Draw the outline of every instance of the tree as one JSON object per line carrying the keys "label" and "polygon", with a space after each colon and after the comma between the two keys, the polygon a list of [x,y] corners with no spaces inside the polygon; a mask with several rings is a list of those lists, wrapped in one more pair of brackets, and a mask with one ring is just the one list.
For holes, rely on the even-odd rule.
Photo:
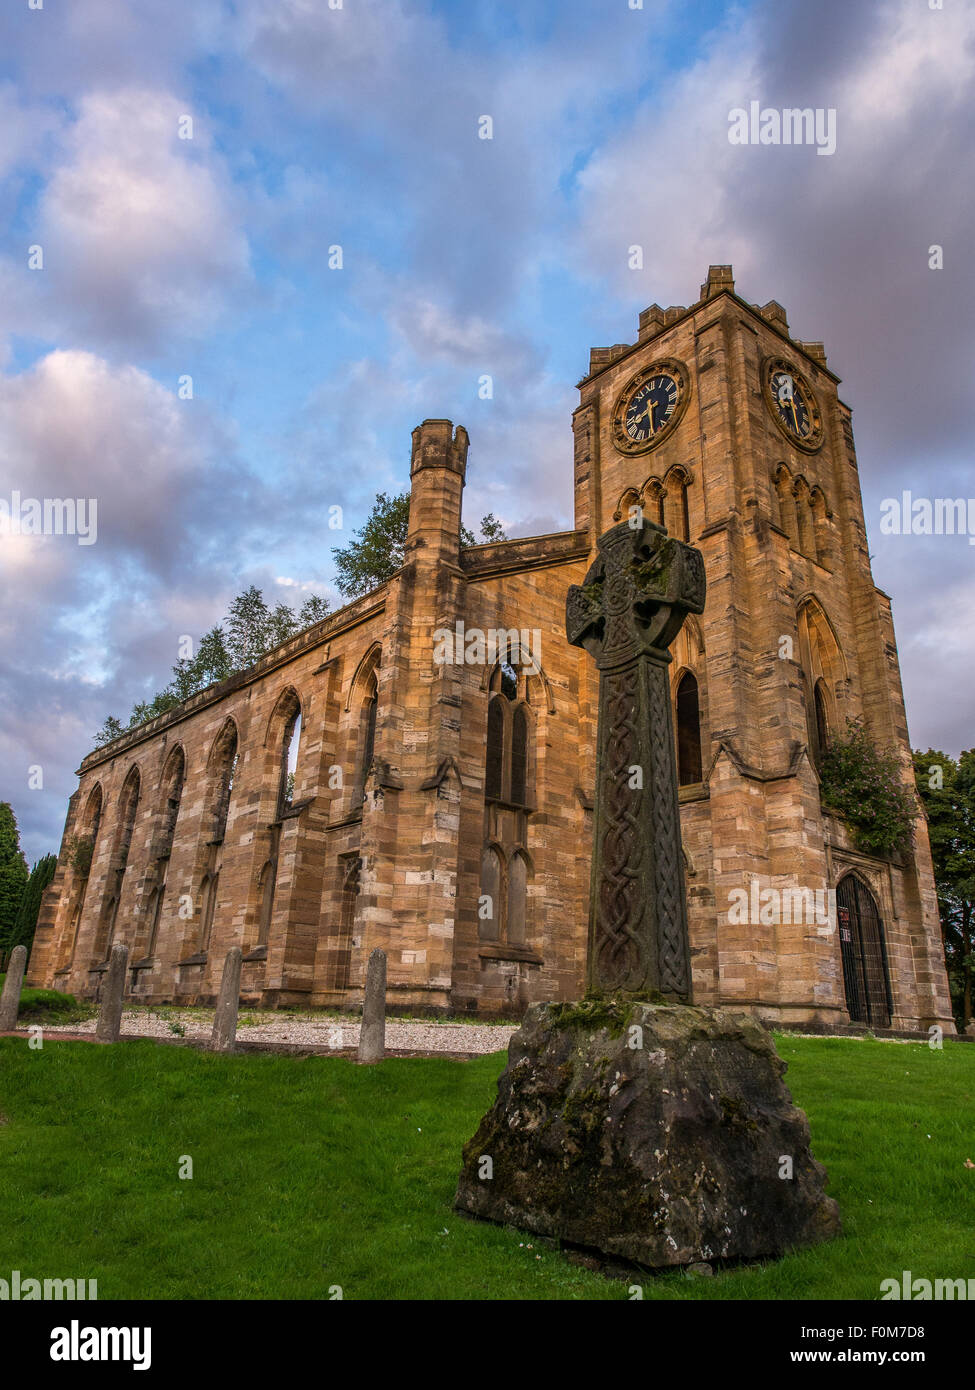
{"label": "tree", "polygon": [[324,620],[330,614],[330,606],[328,600],[321,596],[312,594],[304,601],[298,615],[298,622],[299,630],[303,630]]}
{"label": "tree", "polygon": [[957,762],[943,752],[929,749],[925,752],[914,750],[914,765],[917,785],[927,816],[946,962],[953,1003],[959,1024],[966,1027],[972,1018],[972,1000],[973,953],[975,949],[975,749],[963,751]]}
{"label": "tree", "polygon": [[332,547],[337,573],[336,584],[343,597],[351,600],[391,578],[404,563],[409,517],[409,493],[390,496],[384,492],[378,494],[364,526],[354,534],[354,538],[346,548]]}
{"label": "tree", "polygon": [[487,543],[505,541],[507,536],[500,522],[494,517],[493,513],[489,513],[481,520],[481,530],[483,541]]}
{"label": "tree", "polygon": [[233,671],[243,671],[253,665],[275,644],[273,638],[273,619],[260,590],[252,585],[230,603],[227,619],[227,648]]}
{"label": "tree", "polygon": [[98,747],[111,742],[125,732],[125,727],[116,716],[107,716],[102,726],[94,736],[94,745]]}
{"label": "tree", "polygon": [[[405,562],[405,549],[409,524],[409,493],[404,493],[391,497],[383,492],[376,497],[371,513],[347,548],[333,547],[337,572],[336,585],[347,600],[358,597],[390,579]],[[508,539],[500,523],[490,512],[480,523],[484,543]],[[479,544],[476,537],[465,525],[461,526],[461,544],[465,547]]]}
{"label": "tree", "polygon": [[20,906],[14,922],[7,953],[19,945],[25,945],[29,957],[31,950],[44,891],[54,877],[57,865],[57,856],[49,853],[34,864],[22,896]]}
{"label": "tree", "polygon": [[223,627],[217,624],[201,637],[196,657],[193,660],[193,689],[188,693],[193,693],[210,685],[229,678],[235,670],[227,645]]}
{"label": "tree", "polygon": [[27,865],[20,848],[19,833],[13,809],[9,803],[0,801],[0,955],[5,956],[16,942],[13,939],[14,928],[28,879]]}
{"label": "tree", "polygon": [[172,668],[171,683],[149,701],[136,703],[127,725],[110,715],[95,736],[95,747],[102,746],[142,723],[174,707],[194,694],[253,665],[276,646],[329,615],[329,601],[318,594],[306,598],[297,614],[287,603],[280,603],[271,611],[260,590],[252,585],[231,602],[225,622],[214,626],[200,640],[196,657],[180,658]]}

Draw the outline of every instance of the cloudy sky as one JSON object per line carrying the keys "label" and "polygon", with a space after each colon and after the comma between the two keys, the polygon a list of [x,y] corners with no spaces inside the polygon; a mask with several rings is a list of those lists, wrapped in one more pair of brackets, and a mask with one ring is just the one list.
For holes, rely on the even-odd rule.
{"label": "cloudy sky", "polygon": [[[167,682],[180,637],[208,629],[239,590],[254,581],[274,601],[321,592],[336,601],[330,550],[363,521],[375,492],[407,484],[410,429],[425,416],[449,416],[471,431],[467,524],[492,509],[516,536],[571,526],[571,414],[590,346],[634,340],[640,308],[693,302],[709,263],[733,263],[739,292],[753,302],[782,301],[796,337],[823,340],[853,414],[876,581],[893,596],[913,743],[954,752],[973,744],[975,550],[964,537],[882,536],[879,503],[904,488],[929,498],[972,495],[973,313],[972,172],[975,10],[958,0],[759,2],[739,5],[623,0],[340,0],[214,0],[5,0],[0,30],[0,496],[98,498],[98,540],[0,535],[0,798],[13,801],[30,859],[57,846],[74,771],[108,712],[123,716]],[[765,107],[836,108],[836,150],[730,145],[728,112],[755,99]],[[328,507],[343,507],[346,532],[327,530]],[[629,269],[627,247],[645,247],[643,270]],[[478,378],[494,377],[494,399],[478,399]],[[929,269],[929,246],[943,246],[944,269]],[[477,138],[483,115],[492,117],[493,139]],[[29,768],[42,768],[43,788],[29,789]],[[342,269],[328,267],[332,246],[342,247]]]}

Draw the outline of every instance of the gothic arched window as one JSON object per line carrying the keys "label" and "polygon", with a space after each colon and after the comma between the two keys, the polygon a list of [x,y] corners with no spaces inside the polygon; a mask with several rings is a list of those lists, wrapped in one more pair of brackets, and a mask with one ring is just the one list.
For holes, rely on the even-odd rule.
{"label": "gothic arched window", "polygon": [[791,476],[788,469],[784,464],[780,464],[775,472],[774,479],[778,508],[780,528],[786,532],[792,548],[799,549],[799,541],[795,503],[791,488]]}
{"label": "gothic arched window", "polygon": [[291,806],[294,796],[302,726],[302,710],[299,697],[295,689],[289,686],[284,689],[278,697],[271,716],[265,741],[273,761],[275,781],[275,799],[273,813],[275,819],[280,818]]}
{"label": "gothic arched window", "polygon": [[504,697],[496,695],[489,702],[488,713],[485,788],[485,798],[501,800],[503,792],[503,779],[505,728]]}
{"label": "gothic arched window", "polygon": [[657,479],[651,479],[644,485],[643,504],[645,512],[649,519],[662,527],[666,527],[665,512],[665,494],[661,482]]}
{"label": "gothic arched window", "polygon": [[106,899],[103,911],[100,938],[96,948],[96,957],[107,957],[112,945],[130,847],[139,803],[141,787],[141,777],[137,767],[133,767],[127,776],[121,792],[115,841],[106,890]]}
{"label": "gothic arched window", "polygon": [[809,488],[805,478],[800,476],[796,479],[793,489],[793,494],[797,521],[798,543],[797,547],[802,554],[808,558],[816,559],[816,550],[813,513]]}
{"label": "gothic arched window", "polygon": [[365,784],[374,759],[378,700],[378,681],[375,672],[369,681],[361,715],[361,756],[359,777],[361,788],[361,799],[365,798]]}
{"label": "gothic arched window", "polygon": [[688,489],[689,477],[682,467],[676,466],[668,473],[666,480],[666,504],[667,527],[670,535],[687,542],[690,538],[690,529],[688,499]]}
{"label": "gothic arched window", "polygon": [[829,536],[828,519],[829,513],[824,493],[817,485],[812,490],[810,497],[813,521],[813,530],[815,546],[815,553],[814,557],[819,564],[825,567],[829,567]]}
{"label": "gothic arched window", "polygon": [[676,719],[678,766],[678,785],[696,784],[702,780],[702,761],[699,688],[696,677],[689,671],[685,671],[678,682],[676,694]]}
{"label": "gothic arched window", "polygon": [[80,833],[76,838],[71,853],[71,864],[74,871],[73,903],[68,934],[62,943],[59,959],[59,968],[69,966],[73,959],[82,918],[92,863],[96,850],[102,815],[103,796],[100,784],[96,784],[87,801]]}
{"label": "gothic arched window", "polygon": [[485,772],[485,799],[520,807],[528,806],[532,787],[531,764],[531,722],[526,678],[509,665],[501,663],[491,677],[488,709]]}
{"label": "gothic arched window", "polygon": [[137,768],[133,768],[126,779],[121,797],[115,855],[118,868],[124,869],[128,856],[139,802],[141,786],[141,778]]}
{"label": "gothic arched window", "polygon": [[815,685],[813,695],[817,746],[816,753],[816,762],[820,763],[829,745],[829,724],[826,689],[824,681],[820,678]]}
{"label": "gothic arched window", "polygon": [[521,806],[527,804],[528,738],[528,717],[524,706],[518,705],[514,712],[512,726],[511,783],[510,799],[513,804]]}
{"label": "gothic arched window", "polygon": [[232,720],[228,720],[218,738],[211,755],[211,781],[210,796],[212,808],[211,839],[217,842],[222,841],[225,836],[233,787],[237,770],[238,754],[238,740],[236,727]]}
{"label": "gothic arched window", "polygon": [[182,748],[177,747],[170,757],[165,774],[163,791],[164,797],[161,815],[161,831],[157,849],[157,857],[169,856],[173,841],[180,807],[185,775],[185,758]]}
{"label": "gothic arched window", "polygon": [[294,798],[298,757],[301,733],[301,711],[299,706],[286,727],[283,746],[282,767],[282,805],[289,806]]}
{"label": "gothic arched window", "polygon": [[844,698],[848,685],[848,672],[838,640],[826,614],[817,600],[811,597],[801,604],[797,612],[797,657],[800,670],[806,729],[806,742],[811,760],[817,767],[830,741],[830,729],[843,714],[837,714],[835,700]]}

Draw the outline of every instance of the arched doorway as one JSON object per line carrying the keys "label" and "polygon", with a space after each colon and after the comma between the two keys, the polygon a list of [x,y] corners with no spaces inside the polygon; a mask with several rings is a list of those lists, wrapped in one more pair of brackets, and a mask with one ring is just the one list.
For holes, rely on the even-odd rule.
{"label": "arched doorway", "polygon": [[876,900],[868,887],[857,875],[849,873],[839,883],[837,889],[837,915],[847,1008],[852,1022],[860,1022],[885,1028],[891,1027],[893,1005],[883,926]]}

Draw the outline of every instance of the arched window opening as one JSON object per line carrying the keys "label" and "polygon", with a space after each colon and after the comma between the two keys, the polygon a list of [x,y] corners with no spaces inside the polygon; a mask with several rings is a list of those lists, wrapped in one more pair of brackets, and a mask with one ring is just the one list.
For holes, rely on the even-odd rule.
{"label": "arched window opening", "polygon": [[842,716],[842,708],[837,712],[836,700],[843,700],[849,677],[841,648],[829,620],[818,601],[811,597],[800,603],[797,612],[797,658],[800,671],[806,731],[806,743],[811,761],[818,767],[830,742],[831,729]]}
{"label": "arched window opening", "polygon": [[817,486],[812,491],[811,498],[814,544],[814,557],[819,565],[829,567],[829,542],[827,509],[825,497],[821,489]]}
{"label": "arched window opening", "polygon": [[524,706],[518,705],[514,712],[512,724],[511,789],[510,799],[514,805],[523,806],[527,804],[528,737],[528,718]]}
{"label": "arched window opening", "polygon": [[107,958],[113,943],[126,869],[137,813],[141,788],[141,778],[137,768],[133,768],[127,776],[122,790],[119,807],[119,815],[113,854],[106,887],[106,895],[99,938],[96,948],[96,958]]}
{"label": "arched window opening", "polygon": [[502,896],[503,890],[503,865],[501,856],[494,846],[486,846],[482,853],[480,891],[478,907],[479,935],[482,940],[495,942],[500,940],[500,935],[503,906]]}
{"label": "arched window opening", "polygon": [[775,474],[774,479],[779,508],[779,525],[787,533],[791,548],[799,549],[799,541],[795,500],[791,486],[791,477],[785,465],[780,465]]}
{"label": "arched window opening", "polygon": [[69,967],[74,957],[88,886],[92,863],[95,855],[102,816],[102,793],[100,785],[96,785],[88,798],[79,834],[75,838],[70,853],[70,863],[74,873],[73,902],[68,933],[62,940],[59,951],[58,969]]}
{"label": "arched window opening", "polygon": [[816,552],[812,510],[808,485],[803,478],[798,478],[794,487],[794,498],[797,522],[798,544],[797,548],[805,557],[815,559]]}
{"label": "arched window opening", "polygon": [[679,785],[688,785],[702,782],[702,761],[699,689],[697,679],[689,670],[681,676],[676,693],[676,717]]}
{"label": "arched window opening", "polygon": [[814,706],[817,749],[816,747],[817,763],[821,762],[823,756],[828,748],[830,739],[827,700],[824,682],[820,679],[816,683],[814,690]]}
{"label": "arched window opening", "polygon": [[86,810],[82,839],[87,842],[84,847],[79,872],[81,876],[87,879],[97,842],[102,816],[102,792],[100,786],[96,786],[89,798]]}
{"label": "arched window opening", "polygon": [[366,789],[366,782],[375,757],[375,742],[378,704],[378,678],[374,672],[367,688],[367,692],[362,708],[361,722],[362,728],[362,752],[359,777],[361,790],[361,799],[365,799]]}
{"label": "arched window opening", "polygon": [[688,477],[682,469],[677,466],[667,476],[666,508],[667,528],[669,534],[685,541],[689,541]]}
{"label": "arched window opening", "polygon": [[505,719],[503,697],[495,696],[489,701],[488,712],[485,787],[485,795],[487,799],[500,800],[503,794],[503,782]]}
{"label": "arched window opening", "polygon": [[528,865],[523,854],[517,852],[510,862],[505,931],[505,937],[508,943],[516,945],[524,945],[526,941]]}
{"label": "arched window opening", "polygon": [[643,506],[646,517],[662,527],[666,527],[665,514],[665,493],[660,482],[656,480],[645,485]]}
{"label": "arched window opening", "polygon": [[302,719],[300,706],[296,706],[285,725],[281,753],[281,780],[279,798],[279,811],[290,807],[294,799],[301,732]]}
{"label": "arched window opening", "polygon": [[138,770],[134,769],[127,779],[123,789],[119,815],[119,828],[115,854],[117,867],[124,870],[128,858],[137,812],[140,794],[141,780]]}
{"label": "arched window opening", "polygon": [[160,837],[157,848],[157,858],[169,856],[172,847],[181,803],[185,773],[185,759],[182,749],[177,749],[170,759],[164,783],[164,803],[162,809]]}
{"label": "arched window opening", "polygon": [[238,743],[236,729],[231,723],[225,732],[218,752],[215,772],[216,782],[214,804],[212,840],[221,842],[225,837],[233,788],[237,771],[238,757]]}
{"label": "arched window opening", "polygon": [[617,521],[628,517],[631,508],[641,504],[640,495],[634,487],[625,489],[619,500],[613,519]]}

